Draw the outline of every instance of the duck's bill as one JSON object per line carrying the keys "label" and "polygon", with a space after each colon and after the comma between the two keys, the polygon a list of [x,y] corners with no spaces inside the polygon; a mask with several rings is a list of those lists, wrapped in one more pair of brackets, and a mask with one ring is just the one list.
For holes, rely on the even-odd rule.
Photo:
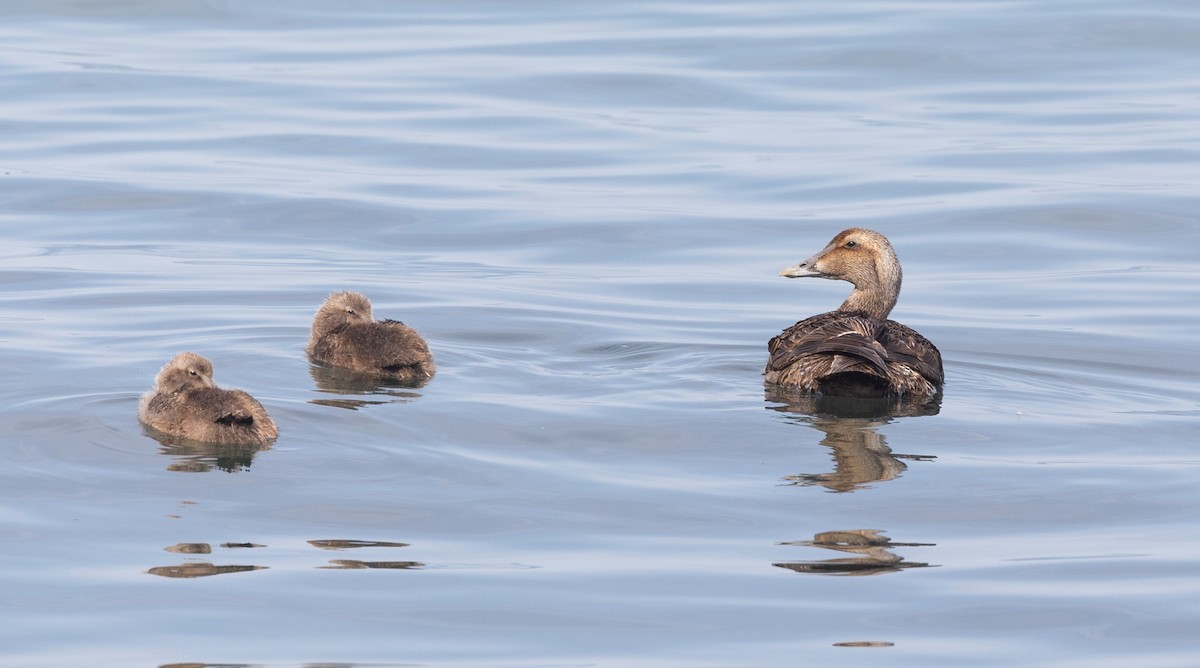
{"label": "duck's bill", "polygon": [[821,273],[812,269],[812,259],[787,267],[779,272],[780,276],[791,278],[810,277],[821,277]]}

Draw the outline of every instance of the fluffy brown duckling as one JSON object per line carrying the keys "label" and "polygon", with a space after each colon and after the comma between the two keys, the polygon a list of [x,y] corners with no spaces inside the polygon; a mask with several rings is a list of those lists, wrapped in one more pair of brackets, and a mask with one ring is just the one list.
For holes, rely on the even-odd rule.
{"label": "fluffy brown duckling", "polygon": [[942,387],[944,377],[941,356],[937,348],[915,330],[887,318],[899,296],[902,276],[900,264],[890,242],[876,231],[853,227],[840,233],[822,250],[805,261],[782,270],[779,275],[790,278],[811,277],[850,281],[855,287],[838,310],[813,316],[795,324],[768,342],[769,358],[765,371],[766,382],[802,392],[836,396],[922,400],[932,398]]}
{"label": "fluffy brown duckling", "polygon": [[356,292],[344,291],[331,294],[316,312],[312,326],[310,339],[306,350],[314,360],[361,373],[408,382],[421,383],[432,377],[436,369],[433,358],[425,341],[416,331],[401,322],[393,320],[373,321],[371,303],[365,296]]}
{"label": "fluffy brown duckling", "polygon": [[204,442],[224,444],[266,445],[275,440],[278,432],[276,426],[260,403],[244,391],[223,389],[215,385],[211,361],[190,351],[178,355],[165,365],[156,377],[154,390],[143,395],[139,408],[139,420],[151,427],[166,434]]}

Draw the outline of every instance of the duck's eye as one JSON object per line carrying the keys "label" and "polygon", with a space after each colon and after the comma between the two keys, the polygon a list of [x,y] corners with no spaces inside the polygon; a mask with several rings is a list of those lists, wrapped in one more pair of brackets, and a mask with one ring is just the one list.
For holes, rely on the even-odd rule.
{"label": "duck's eye", "polygon": [[854,248],[858,245],[856,240],[852,240],[845,242],[845,247],[848,248]]}
{"label": "duck's eye", "polygon": [[196,371],[194,370],[189,370],[188,373],[192,376],[196,376],[198,375]]}

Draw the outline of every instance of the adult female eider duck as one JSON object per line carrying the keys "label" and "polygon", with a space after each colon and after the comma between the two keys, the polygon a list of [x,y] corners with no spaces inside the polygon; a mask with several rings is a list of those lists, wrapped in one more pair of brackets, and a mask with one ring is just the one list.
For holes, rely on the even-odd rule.
{"label": "adult female eider duck", "polygon": [[425,341],[416,331],[399,321],[389,320],[373,321],[371,303],[363,294],[345,291],[331,294],[316,312],[312,326],[307,352],[314,360],[361,373],[408,382],[423,382],[432,377],[436,369],[432,356]]}
{"label": "adult female eider duck", "polygon": [[178,355],[165,365],[156,377],[154,389],[143,396],[139,408],[139,419],[150,427],[169,435],[205,442],[223,444],[267,445],[277,437],[277,428],[261,404],[244,391],[221,389],[214,383],[212,363],[207,359],[190,351]]}
{"label": "adult female eider duck", "polygon": [[853,228],[840,232],[825,248],[805,261],[782,270],[779,275],[790,278],[811,277],[850,281],[855,287],[838,310],[814,316],[794,324],[768,342],[769,358],[765,371],[766,382],[805,393],[862,398],[930,399],[939,391],[945,378],[939,349],[914,330],[887,318],[901,290],[901,267],[892,246],[884,236],[869,229]]}

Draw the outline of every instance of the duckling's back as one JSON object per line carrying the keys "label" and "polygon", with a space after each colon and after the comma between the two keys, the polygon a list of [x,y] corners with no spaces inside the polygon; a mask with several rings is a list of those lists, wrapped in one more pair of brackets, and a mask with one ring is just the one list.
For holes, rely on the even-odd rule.
{"label": "duckling's back", "polygon": [[147,425],[167,434],[210,443],[232,444],[265,445],[275,440],[277,433],[276,426],[260,403],[244,391],[215,388],[197,388],[175,393],[157,393],[143,401],[139,416]]}
{"label": "duckling's back", "polygon": [[319,361],[363,373],[409,381],[423,381],[431,378],[436,369],[432,356],[425,341],[416,331],[399,321],[386,320],[375,322],[351,323],[330,332],[313,343],[310,350],[312,357]]}

